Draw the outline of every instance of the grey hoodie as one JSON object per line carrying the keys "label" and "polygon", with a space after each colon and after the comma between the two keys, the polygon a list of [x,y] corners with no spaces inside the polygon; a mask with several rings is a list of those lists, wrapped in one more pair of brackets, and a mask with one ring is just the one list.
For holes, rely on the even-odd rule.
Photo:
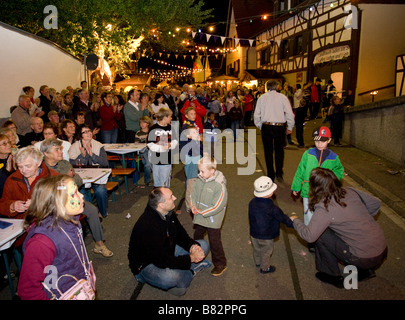
{"label": "grey hoodie", "polygon": [[198,209],[202,211],[201,214],[194,215],[193,223],[210,228],[217,229],[221,228],[225,214],[228,197],[226,186],[226,179],[221,171],[216,170],[214,174],[211,178],[204,180],[200,177],[195,181],[191,195],[191,206],[195,205]]}

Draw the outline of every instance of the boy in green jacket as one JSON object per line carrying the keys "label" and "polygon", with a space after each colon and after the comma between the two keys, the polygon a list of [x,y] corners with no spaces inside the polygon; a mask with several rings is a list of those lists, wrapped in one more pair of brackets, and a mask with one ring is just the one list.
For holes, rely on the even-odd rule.
{"label": "boy in green jacket", "polygon": [[198,165],[199,175],[193,186],[190,203],[192,212],[194,216],[193,222],[195,226],[194,240],[202,239],[207,231],[208,235],[214,269],[211,271],[211,275],[220,277],[227,268],[227,263],[221,239],[221,228],[225,214],[228,195],[227,196],[226,180],[222,172],[216,170],[217,161],[213,158],[205,155],[199,160]]}
{"label": "boy in green jacket", "polygon": [[292,192],[294,196],[297,196],[299,192],[301,197],[303,198],[304,214],[304,224],[308,225],[311,219],[313,213],[308,208],[309,177],[312,170],[318,167],[329,169],[333,171],[340,181],[343,177],[344,169],[337,154],[327,148],[331,140],[331,130],[325,126],[321,126],[313,131],[313,135],[315,143],[315,147],[304,152],[294,177],[291,187]]}

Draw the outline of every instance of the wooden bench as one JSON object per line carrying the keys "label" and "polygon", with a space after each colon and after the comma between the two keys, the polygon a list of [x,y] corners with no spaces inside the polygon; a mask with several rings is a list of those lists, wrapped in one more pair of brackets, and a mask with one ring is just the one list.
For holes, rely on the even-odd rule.
{"label": "wooden bench", "polygon": [[[141,159],[139,155],[130,156],[130,155],[125,154],[124,157],[116,155],[107,155],[107,158],[109,162],[118,161],[126,167],[129,166],[136,169],[132,172],[133,176],[133,180],[134,184],[137,184],[138,180],[140,179],[139,162]],[[110,162],[110,167],[113,168],[115,167],[115,164],[111,163]],[[122,162],[124,158],[124,165]]]}
{"label": "wooden bench", "polygon": [[127,195],[129,193],[128,182],[127,176],[133,174],[136,170],[136,168],[113,168],[111,172],[111,179],[113,180],[117,179],[116,180],[119,184],[119,176],[124,176],[125,186]]}
{"label": "wooden bench", "polygon": [[108,162],[109,161],[120,161],[120,158],[116,155],[107,155]]}
{"label": "wooden bench", "polygon": [[[107,155],[108,162],[109,161],[120,161],[123,159],[121,158],[117,155]],[[139,156],[135,156],[135,159],[133,159],[133,157],[126,155],[125,156],[125,161],[133,161],[133,160],[137,161],[137,157]]]}
{"label": "wooden bench", "polygon": [[[119,183],[115,181],[108,181],[106,184],[107,193],[108,192],[112,191],[112,201],[115,202],[115,196],[113,190],[120,185],[119,184]],[[91,190],[91,194],[94,194],[94,190],[92,188]],[[120,188],[119,190],[118,188],[119,192],[120,197],[121,195]]]}

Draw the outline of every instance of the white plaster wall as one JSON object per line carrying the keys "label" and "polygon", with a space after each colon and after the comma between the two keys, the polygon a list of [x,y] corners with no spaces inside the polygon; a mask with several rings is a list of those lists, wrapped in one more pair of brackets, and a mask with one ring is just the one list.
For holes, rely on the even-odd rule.
{"label": "white plaster wall", "polygon": [[45,84],[60,91],[70,85],[76,88],[80,86],[80,81],[84,79],[84,72],[82,63],[78,60],[49,43],[42,42],[28,35],[15,31],[4,26],[0,25],[0,88],[0,118],[5,118],[10,117],[10,107],[16,104],[19,96],[24,86],[32,86],[35,90],[35,97],[39,96],[39,90],[40,86]]}

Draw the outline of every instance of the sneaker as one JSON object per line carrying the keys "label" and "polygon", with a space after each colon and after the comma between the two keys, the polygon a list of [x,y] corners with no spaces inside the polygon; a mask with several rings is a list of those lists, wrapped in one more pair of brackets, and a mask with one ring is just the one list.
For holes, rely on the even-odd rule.
{"label": "sneaker", "polygon": [[211,262],[210,261],[205,259],[205,260],[202,261],[194,266],[191,270],[193,274],[194,275],[195,275],[201,271],[211,266]]}
{"label": "sneaker", "polygon": [[317,272],[315,275],[320,281],[334,285],[337,288],[341,288],[345,287],[343,285],[344,280],[342,276],[333,276],[323,272]]}
{"label": "sneaker", "polygon": [[276,267],[275,266],[271,266],[266,269],[260,269],[260,273],[264,274],[269,273],[271,273],[275,271],[276,269]]}
{"label": "sneaker", "polygon": [[214,276],[220,276],[227,270],[227,266],[217,266],[211,271],[211,275]]}

